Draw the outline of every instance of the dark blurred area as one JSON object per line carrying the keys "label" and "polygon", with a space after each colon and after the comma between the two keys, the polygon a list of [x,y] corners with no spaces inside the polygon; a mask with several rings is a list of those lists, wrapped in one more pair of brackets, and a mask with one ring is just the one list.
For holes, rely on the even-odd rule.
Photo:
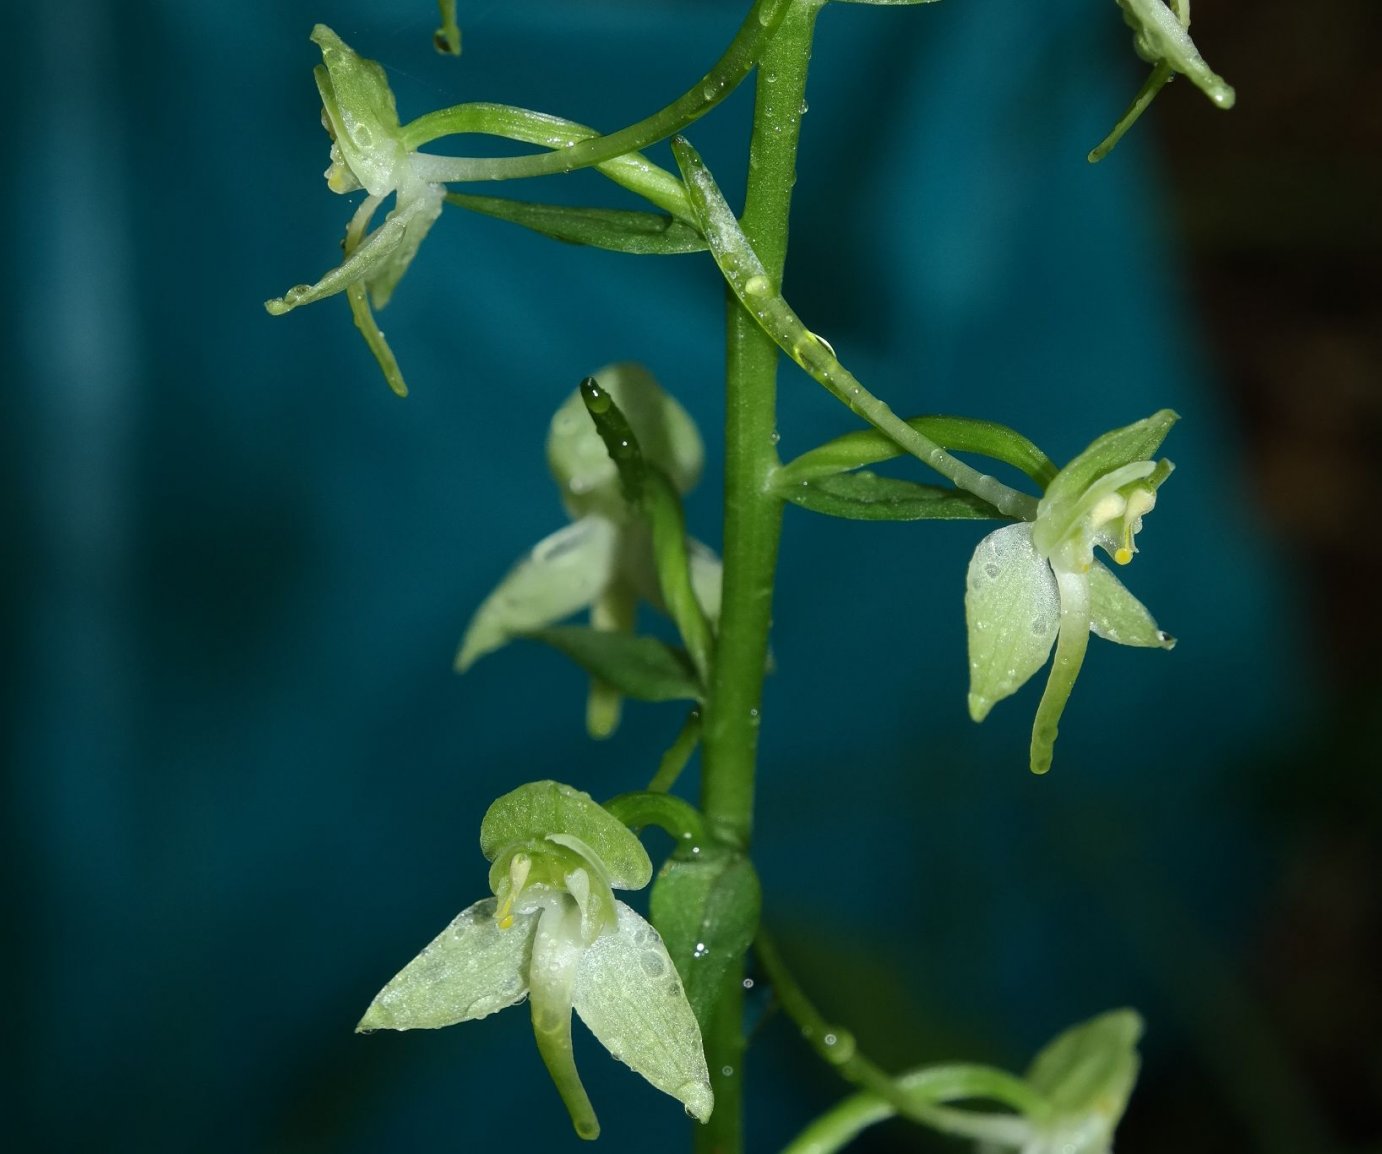
{"label": "dark blurred area", "polygon": [[[1168,169],[1192,296],[1238,433],[1260,520],[1289,557],[1304,594],[1310,643],[1299,675],[1322,687],[1318,715],[1303,738],[1239,769],[1236,802],[1260,819],[1281,856],[1253,938],[1244,941],[1232,995],[1260,1002],[1262,1052],[1282,1055],[1268,1096],[1284,1108],[1281,1129],[1205,1127],[1199,1149],[1257,1142],[1262,1149],[1382,1149],[1377,1107],[1382,1100],[1382,717],[1382,680],[1376,656],[1382,641],[1382,542],[1367,530],[1370,497],[1382,484],[1382,114],[1382,65],[1374,48],[1382,37],[1382,9],[1363,0],[1335,0],[1323,5],[1217,0],[1194,7],[1196,42],[1215,45],[1215,67],[1235,79],[1241,102],[1230,117],[1203,116],[1182,91],[1169,92],[1151,121]],[[1163,1120],[1185,1113],[1215,1118],[1214,1098],[1188,1070],[1147,1083],[1126,1133],[1129,1148],[1142,1125],[1152,1139],[1147,1149],[1172,1149],[1175,1133]],[[1159,1091],[1167,1096],[1161,1112],[1150,1101]]]}
{"label": "dark blurred area", "polygon": [[[387,69],[405,119],[459,100],[510,101],[612,129],[674,98],[716,57],[743,15],[743,0],[461,0],[462,60],[431,54],[435,8],[424,0],[262,0],[223,6],[84,0],[14,12],[15,169],[0,457],[6,537],[0,587],[8,673],[3,709],[10,1148],[31,1151],[372,1154],[376,1151],[575,1148],[521,1009],[436,1034],[355,1038],[350,1028],[377,989],[486,884],[477,826],[488,801],[522,781],[555,776],[603,797],[643,784],[682,719],[673,706],[632,707],[609,743],[583,734],[583,678],[550,653],[515,644],[456,678],[450,659],[469,614],[513,560],[564,520],[541,454],[547,419],[582,375],[611,360],[643,360],[696,417],[708,442],[707,477],[687,507],[693,534],[717,541],[722,297],[710,262],[584,252],[447,210],[382,318],[414,393],[390,396],[338,299],[269,319],[261,301],[330,267],[350,207],[327,191],[308,30],[320,19]],[[1144,76],[1111,0],[947,2],[913,7],[833,5],[822,14],[804,133],[786,295],[871,387],[901,411],[958,411],[1015,425],[1063,462],[1100,432],[1169,405],[1184,415],[1165,448],[1176,464],[1126,581],[1182,643],[1170,656],[1094,644],[1046,779],[1024,768],[1034,686],[975,728],[964,713],[962,582],[976,526],[855,525],[788,510],[767,699],[756,845],[767,919],[810,994],[888,1068],[963,1059],[1018,1067],[1064,1026],[1122,1004],[1146,1016],[1143,1074],[1117,1143],[1122,1154],[1382,1152],[1382,676],[1382,549],[1371,526],[1382,430],[1382,9],[1370,1],[1198,0],[1196,43],[1239,95],[1228,115],[1177,81],[1103,165],[1083,161]],[[749,1149],[771,1151],[847,1090],[805,1047],[760,980],[751,998]],[[690,1135],[677,1110],[581,1035],[577,1057],[612,1150],[678,1149]],[[848,415],[795,372],[783,374],[782,452],[791,456],[852,426]],[[744,92],[690,132],[733,200],[743,186]],[[582,203],[625,203],[587,174],[497,192]],[[960,1146],[892,1121],[863,1136],[858,1151],[948,1150]]]}

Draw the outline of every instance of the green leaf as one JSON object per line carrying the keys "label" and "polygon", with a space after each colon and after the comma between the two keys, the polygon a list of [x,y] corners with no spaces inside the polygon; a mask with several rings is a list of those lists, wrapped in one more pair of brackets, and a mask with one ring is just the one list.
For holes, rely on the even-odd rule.
{"label": "green leaf", "polygon": [[480,836],[481,850],[492,863],[501,859],[507,848],[515,844],[532,845],[548,841],[574,850],[588,861],[593,853],[595,862],[607,874],[609,884],[622,889],[641,889],[651,879],[651,862],[637,837],[617,818],[606,811],[586,793],[555,781],[547,780],[524,784],[492,802],[482,821]]}
{"label": "green leaf", "polygon": [[690,1114],[704,1123],[714,1106],[700,1029],[676,968],[657,932],[625,903],[617,901],[617,929],[603,934],[588,946],[579,960],[571,1000],[577,1014],[607,1050],[654,1086],[680,1100]]}
{"label": "green leaf", "polygon": [[1160,630],[1148,610],[1126,588],[1115,574],[1097,560],[1089,572],[1091,607],[1091,630],[1101,638],[1128,646],[1172,649],[1176,643],[1175,638]]}
{"label": "green leaf", "polygon": [[[960,417],[934,415],[909,418],[905,423],[947,450],[977,453],[1012,465],[1044,488],[1057,473],[1056,465],[1034,443],[1011,428],[994,422]],[[895,458],[905,453],[894,440],[875,428],[845,434],[803,454],[784,466],[777,476],[785,489],[799,481],[847,471]]]}
{"label": "green leaf", "polygon": [[704,1031],[726,975],[748,948],[756,934],[761,906],[761,892],[757,876],[747,856],[709,844],[680,851],[662,867],[651,891],[650,911],[683,980],[693,1010]]}
{"label": "green leaf", "polygon": [[693,227],[668,215],[646,212],[532,203],[503,198],[449,192],[446,198],[447,203],[493,218],[507,221],[559,241],[636,255],[673,255],[705,251],[706,242]]}
{"label": "green leaf", "polygon": [[967,572],[965,602],[970,670],[969,711],[976,723],[983,720],[995,703],[1017,691],[1046,662],[1060,627],[1060,602],[1056,579],[1047,561],[1036,552],[1029,522],[1002,527],[984,538],[975,550]]}
{"label": "green leaf", "polygon": [[605,632],[581,627],[565,626],[535,630],[523,635],[560,650],[590,673],[613,686],[626,696],[639,700],[656,702],[681,699],[702,700],[704,691],[686,654],[652,637]]}
{"label": "green leaf", "polygon": [[512,924],[502,930],[495,919],[497,900],[491,897],[467,908],[380,991],[357,1026],[357,1030],[435,1028],[484,1017],[522,1001],[528,994],[527,980],[534,925],[541,912],[514,913]]}
{"label": "green leaf", "polygon": [[927,519],[975,519],[1002,518],[1001,514],[985,501],[967,492],[879,476],[867,470],[820,477],[777,489],[782,497],[813,512],[846,519],[877,521],[913,521]]}
{"label": "green leaf", "polygon": [[581,519],[542,540],[510,570],[472,616],[455,660],[455,669],[463,673],[482,656],[505,645],[511,638],[548,626],[592,604],[604,592],[613,574],[618,538],[617,526],[604,518],[592,515]]}

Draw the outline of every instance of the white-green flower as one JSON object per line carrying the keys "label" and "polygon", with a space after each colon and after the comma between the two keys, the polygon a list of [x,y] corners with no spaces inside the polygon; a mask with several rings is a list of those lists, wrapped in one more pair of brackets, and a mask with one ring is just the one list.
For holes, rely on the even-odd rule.
{"label": "white-green flower", "polygon": [[1020,1138],[979,1144],[982,1154],[1014,1150],[1019,1154],[1111,1154],[1115,1130],[1123,1115],[1136,1080],[1140,1062],[1137,1045],[1142,1032],[1142,1018],[1130,1009],[1110,1011],[1064,1031],[1037,1055],[1026,1074],[1027,1083],[1046,1101],[1047,1109],[1040,1118],[1025,1118],[1019,1128]]}
{"label": "white-green flower", "polygon": [[[638,599],[662,606],[648,523],[631,509],[622,495],[618,473],[577,389],[552,418],[547,444],[547,458],[572,523],[543,539],[515,565],[479,607],[468,625],[456,658],[456,668],[463,672],[481,657],[505,645],[511,638],[545,627],[587,609],[596,628],[630,631]],[[646,461],[660,468],[679,492],[689,491],[699,478],[703,457],[702,441],[691,417],[640,365],[625,363],[602,368],[595,376],[602,390],[608,391],[630,424]],[[694,539],[688,543],[691,583],[702,608],[712,622],[719,616],[721,563],[712,550]],[[617,700],[599,691],[592,696],[589,727],[597,736],[610,732],[617,721]]]}
{"label": "white-green flower", "polygon": [[[426,181],[416,172],[416,155],[405,147],[392,92],[380,64],[359,56],[328,27],[318,23],[310,37],[320,48],[324,62],[313,71],[323,104],[323,124],[331,138],[331,162],[324,175],[331,190],[343,195],[363,189],[367,194],[348,225],[344,246],[345,259],[313,284],[300,284],[264,305],[272,315],[281,315],[295,308],[346,291],[356,321],[396,393],[407,393],[398,367],[369,310],[384,307],[443,207],[444,186]],[[376,210],[391,193],[395,203],[382,224],[372,232],[367,232]]]}
{"label": "white-green flower", "polygon": [[570,1031],[573,1009],[607,1050],[659,1089],[676,1098],[700,1121],[708,1119],[714,1105],[699,1027],[675,967],[656,930],[612,893],[612,888],[641,889],[651,878],[651,864],[638,838],[586,794],[553,781],[528,783],[494,802],[481,826],[481,847],[492,864],[489,882],[495,896],[470,905],[375,997],[357,1030],[436,1028],[487,1016],[529,998],[537,1046],[581,1138],[597,1138],[600,1126],[575,1068]]}
{"label": "white-green flower", "polygon": [[1143,518],[1155,505],[1157,489],[1174,468],[1170,462],[1150,460],[1177,417],[1169,409],[1099,438],[1056,475],[1043,495],[1034,521],[1005,526],[981,540],[968,569],[966,596],[970,670],[969,710],[974,720],[981,722],[995,703],[1019,689],[1046,661],[1055,645],[1055,661],[1036,715],[1031,742],[1031,769],[1039,774],[1050,768],[1059,720],[1085,656],[1090,631],[1122,645],[1171,649],[1175,641],[1159,629],[1147,610],[1094,555],[1096,545],[1121,565],[1131,562]]}

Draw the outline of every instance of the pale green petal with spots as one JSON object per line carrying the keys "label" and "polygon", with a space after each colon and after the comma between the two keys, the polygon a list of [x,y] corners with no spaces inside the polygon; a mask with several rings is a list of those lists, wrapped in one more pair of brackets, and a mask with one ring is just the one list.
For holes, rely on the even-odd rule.
{"label": "pale green petal with spots", "polygon": [[703,1122],[711,1115],[714,1102],[699,1028],[675,967],[657,931],[625,903],[617,902],[617,929],[600,937],[584,953],[578,965],[573,997],[575,1011],[608,1051],[659,1089],[680,1100],[691,1115]]}
{"label": "pale green petal with spots", "polygon": [[1060,607],[1056,581],[1049,564],[1037,551],[1032,540],[1032,525],[1026,522],[1004,527],[985,537],[973,553],[967,576],[965,602],[969,644],[970,674],[969,709],[973,720],[981,722],[995,703],[1015,692],[1046,663],[1058,631]]}
{"label": "pale green petal with spots", "polygon": [[592,515],[583,518],[540,541],[526,557],[519,561],[474,613],[463,639],[454,664],[462,673],[481,657],[505,645],[515,635],[548,626],[592,605],[605,588],[614,572],[619,529],[605,517]]}

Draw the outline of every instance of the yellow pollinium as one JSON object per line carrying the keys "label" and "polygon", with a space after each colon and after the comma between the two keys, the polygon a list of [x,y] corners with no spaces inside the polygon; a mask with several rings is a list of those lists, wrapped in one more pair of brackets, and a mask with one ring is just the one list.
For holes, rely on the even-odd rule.
{"label": "yellow pollinium", "polygon": [[1140,530],[1142,517],[1154,508],[1156,500],[1155,492],[1149,488],[1135,488],[1127,496],[1123,513],[1122,540],[1113,555],[1115,562],[1120,565],[1129,564],[1136,550],[1133,541],[1134,535]]}
{"label": "yellow pollinium", "polygon": [[515,899],[522,892],[532,865],[532,860],[527,854],[514,854],[509,865],[509,878],[496,910],[496,919],[499,929],[504,930],[511,928],[514,920],[512,910]]}

